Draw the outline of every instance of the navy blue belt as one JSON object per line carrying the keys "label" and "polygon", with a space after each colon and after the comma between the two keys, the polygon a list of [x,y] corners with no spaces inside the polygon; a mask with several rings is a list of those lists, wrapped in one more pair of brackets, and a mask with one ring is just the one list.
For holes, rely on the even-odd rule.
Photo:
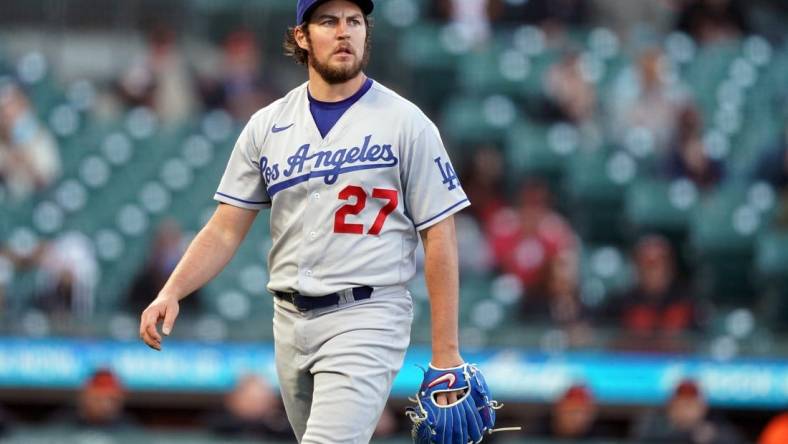
{"label": "navy blue belt", "polygon": [[[290,302],[300,311],[305,311],[339,305],[342,300],[342,294],[339,292],[321,296],[307,296],[296,293],[292,293],[276,291],[274,295],[283,300]],[[354,301],[369,299],[374,289],[368,286],[363,286],[346,290],[347,296],[351,296]]]}

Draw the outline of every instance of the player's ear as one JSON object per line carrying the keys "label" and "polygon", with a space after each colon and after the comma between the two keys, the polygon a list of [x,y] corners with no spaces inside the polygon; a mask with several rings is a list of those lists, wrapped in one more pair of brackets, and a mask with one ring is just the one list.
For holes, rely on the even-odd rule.
{"label": "player's ear", "polygon": [[300,25],[293,28],[293,34],[296,44],[303,50],[308,51],[309,49],[308,39],[304,27],[309,25],[305,23]]}

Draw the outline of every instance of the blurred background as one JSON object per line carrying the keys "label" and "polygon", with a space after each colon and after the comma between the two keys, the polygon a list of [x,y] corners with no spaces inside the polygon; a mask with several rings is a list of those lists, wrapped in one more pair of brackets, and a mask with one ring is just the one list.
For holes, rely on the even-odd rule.
{"label": "blurred background", "polygon": [[[461,332],[464,358],[482,366],[495,396],[507,405],[498,418],[501,426],[523,425],[524,432],[493,435],[490,442],[788,443],[788,294],[788,5],[773,0],[379,0],[374,13],[373,48],[368,74],[418,104],[438,125],[473,206],[457,216],[461,269]],[[214,209],[213,194],[237,135],[252,113],[307,79],[305,70],[282,55],[283,31],[294,22],[294,0],[29,0],[0,2],[0,443],[132,443],[293,442],[276,387],[271,329],[272,301],[267,292],[268,214],[262,214],[236,258],[218,278],[183,303],[181,317],[161,354],[148,349],[137,339],[139,313],[155,296],[189,242]],[[422,379],[417,365],[429,360],[429,310],[422,275],[410,285],[416,305],[413,344],[373,442],[409,443],[404,407]]]}

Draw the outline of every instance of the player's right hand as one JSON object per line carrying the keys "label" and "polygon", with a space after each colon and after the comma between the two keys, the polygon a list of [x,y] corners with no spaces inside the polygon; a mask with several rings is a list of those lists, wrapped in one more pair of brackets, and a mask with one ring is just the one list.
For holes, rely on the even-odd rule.
{"label": "player's right hand", "polygon": [[179,305],[178,298],[159,295],[143,312],[141,316],[140,331],[140,338],[150,347],[160,351],[162,338],[157,329],[158,323],[163,320],[162,331],[163,335],[169,335],[179,312]]}

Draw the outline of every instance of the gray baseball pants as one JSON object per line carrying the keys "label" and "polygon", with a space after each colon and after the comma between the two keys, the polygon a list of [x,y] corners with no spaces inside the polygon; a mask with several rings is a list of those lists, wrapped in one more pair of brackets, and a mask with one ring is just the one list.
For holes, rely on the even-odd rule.
{"label": "gray baseball pants", "polygon": [[301,312],[290,303],[275,297],[273,322],[277,371],[286,413],[299,443],[306,444],[369,443],[390,393],[393,381],[402,365],[409,342],[413,308],[409,292],[403,286],[375,287],[370,299],[344,303],[337,307],[330,307]]}

